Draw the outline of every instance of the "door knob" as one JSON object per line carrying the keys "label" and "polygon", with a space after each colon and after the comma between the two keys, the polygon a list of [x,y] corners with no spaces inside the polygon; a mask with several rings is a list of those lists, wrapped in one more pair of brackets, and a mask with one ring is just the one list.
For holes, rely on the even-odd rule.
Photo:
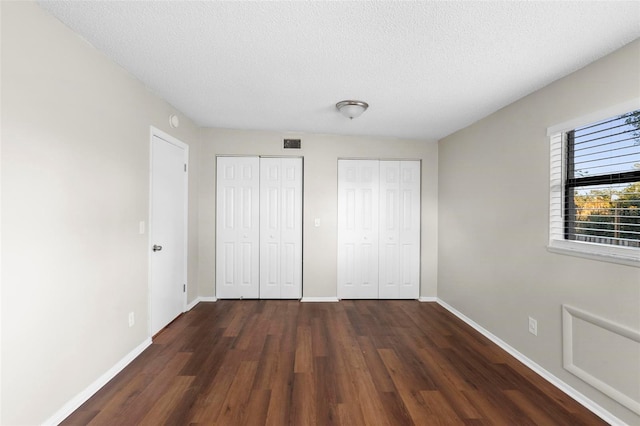
{"label": "door knob", "polygon": [[160,245],[153,245],[152,251],[153,250],[154,252],[158,251],[161,251],[162,250],[162,246]]}

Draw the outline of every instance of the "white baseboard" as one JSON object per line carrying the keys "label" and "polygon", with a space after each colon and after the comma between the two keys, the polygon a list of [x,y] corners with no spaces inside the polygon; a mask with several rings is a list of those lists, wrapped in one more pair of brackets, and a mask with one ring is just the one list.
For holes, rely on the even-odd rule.
{"label": "white baseboard", "polygon": [[303,298],[299,301],[302,302],[339,302],[339,299],[336,297],[301,297]]}
{"label": "white baseboard", "polygon": [[148,347],[153,343],[150,337],[149,337],[133,350],[124,357],[106,372],[91,384],[83,391],[68,402],[53,415],[42,424],[44,425],[58,425],[91,397],[122,370]]}
{"label": "white baseboard", "polygon": [[204,297],[200,296],[195,298],[192,302],[187,305],[185,312],[187,312],[194,308],[198,303],[203,302],[215,302],[218,300],[215,296],[211,297]]}
{"label": "white baseboard", "polygon": [[418,300],[420,302],[436,302],[438,301],[437,297],[424,297],[420,296]]}
{"label": "white baseboard", "polygon": [[200,297],[196,297],[193,301],[186,305],[185,312],[187,312],[194,308],[200,301]]}
{"label": "white baseboard", "polygon": [[585,396],[524,355],[496,336],[442,300],[437,297],[437,303],[493,342],[536,373],[605,421],[612,425],[618,425],[623,426],[627,424],[619,419],[596,403]]}

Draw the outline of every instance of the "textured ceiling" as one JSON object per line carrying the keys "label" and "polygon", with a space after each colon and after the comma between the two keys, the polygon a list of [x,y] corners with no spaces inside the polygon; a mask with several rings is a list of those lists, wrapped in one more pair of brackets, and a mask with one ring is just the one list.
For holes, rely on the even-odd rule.
{"label": "textured ceiling", "polygon": [[[274,2],[44,1],[39,4],[202,127],[215,127],[439,139],[631,42],[640,36],[640,2],[557,2],[436,2]],[[367,101],[371,108],[360,118],[350,121],[335,111],[335,103],[346,98]]]}

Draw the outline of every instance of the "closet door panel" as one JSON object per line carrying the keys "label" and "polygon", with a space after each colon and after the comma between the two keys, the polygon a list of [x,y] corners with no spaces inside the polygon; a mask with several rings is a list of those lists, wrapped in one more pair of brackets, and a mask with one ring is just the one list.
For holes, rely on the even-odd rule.
{"label": "closet door panel", "polygon": [[399,217],[399,230],[400,256],[398,298],[403,299],[418,299],[420,294],[420,243],[421,227],[420,223],[421,211],[421,174],[419,161],[400,161],[400,185],[401,197]]}
{"label": "closet door panel", "polygon": [[378,161],[372,160],[339,160],[338,167],[338,297],[342,299],[373,299],[378,298],[378,220],[379,170]]}
{"label": "closet door panel", "polygon": [[218,298],[257,298],[259,294],[259,223],[255,220],[259,213],[259,161],[257,157],[217,157],[216,250],[216,294]]}
{"label": "closet door panel", "polygon": [[282,260],[281,267],[281,299],[300,299],[302,295],[302,196],[303,174],[303,163],[301,158],[281,158],[282,175],[281,190],[282,219],[281,228],[281,256]]}
{"label": "closet door panel", "polygon": [[261,200],[260,217],[261,229],[260,298],[272,298],[297,299],[301,297],[302,275],[302,158],[260,158],[261,176],[260,182],[261,190]]}
{"label": "closet door panel", "polygon": [[260,244],[261,248],[260,269],[260,297],[269,299],[280,298],[280,262],[281,243],[280,234],[281,228],[280,224],[281,206],[281,173],[280,160],[276,158],[260,158],[260,192],[261,196],[260,211]]}
{"label": "closet door panel", "polygon": [[400,205],[400,161],[380,161],[380,220],[379,235],[380,245],[379,270],[380,282],[379,297],[383,299],[395,299],[399,297],[400,273],[399,261],[400,261],[399,217],[401,212]]}

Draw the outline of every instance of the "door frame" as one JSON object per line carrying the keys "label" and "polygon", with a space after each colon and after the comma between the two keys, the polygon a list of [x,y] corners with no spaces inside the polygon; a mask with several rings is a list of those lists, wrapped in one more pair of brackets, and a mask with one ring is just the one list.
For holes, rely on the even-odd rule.
{"label": "door frame", "polygon": [[184,288],[182,300],[182,312],[186,311],[187,304],[188,282],[188,203],[189,195],[188,191],[189,151],[189,146],[183,142],[153,126],[150,126],[149,147],[149,196],[147,236],[148,269],[147,304],[148,308],[147,317],[147,325],[148,335],[152,338],[152,299],[151,301],[153,280],[152,273],[152,253],[151,248],[153,243],[152,239],[153,235],[152,223],[153,213],[153,175],[154,171],[153,164],[153,138],[157,137],[184,150],[184,156],[183,158],[186,169],[184,176],[184,198],[183,202],[184,212],[184,233],[183,250],[184,254],[183,265],[183,278]]}

